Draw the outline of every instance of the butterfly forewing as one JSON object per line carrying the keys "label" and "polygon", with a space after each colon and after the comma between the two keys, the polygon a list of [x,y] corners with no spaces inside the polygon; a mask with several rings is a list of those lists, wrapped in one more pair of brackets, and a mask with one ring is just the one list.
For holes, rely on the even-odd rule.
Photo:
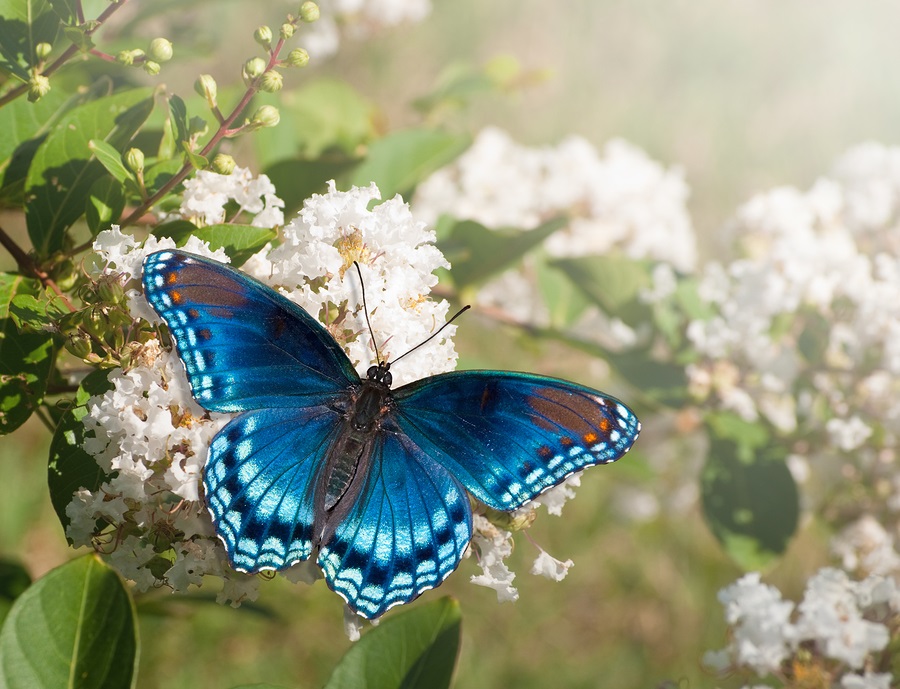
{"label": "butterfly forewing", "polygon": [[439,375],[409,384],[395,392],[398,425],[416,444],[450,470],[476,498],[495,509],[512,510],[560,482],[567,476],[588,466],[613,462],[629,451],[640,430],[638,419],[625,405],[592,389],[557,379],[529,374],[492,371],[465,371]]}
{"label": "butterfly forewing", "polygon": [[313,406],[324,402],[331,395],[344,393],[349,384],[359,383],[359,378],[346,355],[324,328],[301,308],[261,283],[221,263],[179,251],[161,251],[145,258],[143,278],[146,298],[166,323],[186,370],[194,397],[204,407],[212,411],[230,412],[279,407]]}

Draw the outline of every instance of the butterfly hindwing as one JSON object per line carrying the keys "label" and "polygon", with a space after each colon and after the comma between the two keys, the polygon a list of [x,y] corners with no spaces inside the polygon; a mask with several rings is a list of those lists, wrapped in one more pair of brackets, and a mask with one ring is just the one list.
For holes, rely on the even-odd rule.
{"label": "butterfly hindwing", "polygon": [[229,266],[182,251],[166,250],[148,255],[144,262],[143,281],[146,298],[166,323],[187,373],[194,398],[209,411],[230,412],[279,407],[301,407],[323,403],[329,396],[342,393],[348,385],[359,382],[359,378],[346,355],[327,331],[303,309],[265,285]]}
{"label": "butterfly hindwing", "polygon": [[377,618],[392,606],[411,601],[423,592],[440,584],[458,565],[472,534],[471,509],[464,488],[450,473],[425,454],[389,421],[374,440],[363,485],[350,511],[327,537],[321,547],[318,562],[330,587],[344,598],[355,612],[367,618]]}
{"label": "butterfly hindwing", "polygon": [[560,482],[567,476],[588,466],[614,462],[630,449],[641,428],[636,416],[621,402],[589,388],[557,379],[530,374],[494,371],[463,371],[439,375],[409,384],[394,392],[398,425],[423,450],[449,469],[477,499],[495,509],[512,510]]}
{"label": "butterfly hindwing", "polygon": [[216,435],[210,446],[209,458],[204,471],[206,501],[218,534],[226,547],[231,562],[238,571],[251,572],[267,569],[282,569],[309,557],[313,548],[314,504],[315,488],[338,425],[336,411],[320,406],[298,409],[269,409],[241,413]]}

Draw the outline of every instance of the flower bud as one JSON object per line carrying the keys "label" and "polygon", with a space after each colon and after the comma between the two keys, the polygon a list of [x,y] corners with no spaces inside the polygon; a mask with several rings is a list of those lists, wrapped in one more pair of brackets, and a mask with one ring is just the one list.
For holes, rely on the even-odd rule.
{"label": "flower bud", "polygon": [[144,51],[139,49],[135,49],[133,50],[126,50],[120,51],[117,55],[116,60],[120,63],[127,66],[133,65],[136,59],[144,57],[145,55]]}
{"label": "flower bud", "polygon": [[169,61],[173,56],[173,45],[169,40],[159,37],[152,40],[148,49],[148,54],[151,59],[159,63]]}
{"label": "flower bud", "polygon": [[39,42],[35,47],[35,54],[38,59],[42,61],[46,60],[52,52],[52,44],[45,42]]}
{"label": "flower bud", "polygon": [[216,107],[217,103],[217,84],[214,78],[208,74],[201,74],[195,82],[194,87],[196,92],[200,95],[204,97],[211,108]]}
{"label": "flower bud", "polygon": [[299,11],[299,16],[302,21],[309,23],[319,20],[320,12],[318,5],[310,0],[308,0],[302,4]]}
{"label": "flower bud", "polygon": [[124,157],[124,161],[129,170],[137,174],[141,174],[144,169],[144,154],[139,148],[130,148],[126,153]]}
{"label": "flower bud", "polygon": [[280,32],[281,38],[286,39],[290,39],[294,34],[295,29],[293,24],[287,22],[282,25]]}
{"label": "flower bud", "polygon": [[261,58],[257,57],[248,60],[243,64],[242,75],[244,82],[248,84],[263,74],[266,68],[266,61]]}
{"label": "flower bud", "polygon": [[49,92],[51,88],[49,79],[46,76],[38,74],[33,74],[28,83],[28,101],[35,102],[39,100]]}
{"label": "flower bud", "polygon": [[281,73],[275,70],[268,70],[263,75],[260,81],[260,89],[263,91],[273,93],[281,90],[283,86],[283,77]]}
{"label": "flower bud", "polygon": [[210,166],[213,172],[224,175],[230,175],[234,170],[236,166],[236,162],[232,156],[220,153],[215,156],[211,162]]}
{"label": "flower bud", "polygon": [[143,64],[143,68],[146,73],[152,76],[155,76],[159,74],[161,67],[159,63],[152,60],[146,60]]}
{"label": "flower bud", "polygon": [[290,51],[285,61],[287,65],[294,67],[305,67],[309,61],[309,54],[302,48],[296,48]]}
{"label": "flower bud", "polygon": [[271,105],[263,105],[254,113],[251,124],[261,127],[274,127],[280,122],[280,114],[277,108]]}
{"label": "flower bud", "polygon": [[65,346],[68,351],[78,358],[85,359],[92,351],[92,345],[90,337],[83,333],[73,333],[66,338],[65,342]]}
{"label": "flower bud", "polygon": [[117,305],[125,302],[125,290],[117,276],[112,276],[109,278],[101,278],[97,286],[97,294],[103,302],[109,305]]}
{"label": "flower bud", "polygon": [[258,27],[254,33],[254,40],[262,46],[267,49],[271,46],[271,42],[273,38],[273,33],[270,27],[263,25]]}

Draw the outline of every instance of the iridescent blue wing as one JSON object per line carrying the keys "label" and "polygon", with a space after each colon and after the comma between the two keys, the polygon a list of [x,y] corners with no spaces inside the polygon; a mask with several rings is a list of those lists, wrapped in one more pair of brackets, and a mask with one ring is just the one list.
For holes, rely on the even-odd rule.
{"label": "iridescent blue wing", "polygon": [[367,618],[376,618],[393,606],[411,601],[425,591],[439,585],[458,565],[472,534],[471,509],[464,488],[458,481],[393,426],[392,422],[386,421],[374,439],[363,484],[357,497],[344,518],[325,534],[318,557],[318,562],[330,587],[341,596],[356,613]]}
{"label": "iridescent blue wing", "polygon": [[359,383],[359,378],[347,357],[326,329],[300,307],[256,280],[226,265],[181,251],[167,250],[148,255],[144,262],[143,279],[145,294],[151,305],[167,324],[180,358],[185,367],[194,397],[207,410],[221,412],[235,412],[253,409],[315,406],[344,391],[349,384]]}
{"label": "iridescent blue wing", "polygon": [[433,376],[405,386],[394,392],[397,423],[416,445],[444,466],[480,501],[495,509],[511,511],[559,482],[569,475],[588,466],[613,462],[630,449],[640,430],[640,424],[633,412],[620,402],[595,390],[561,380],[530,374],[493,371],[462,371]]}
{"label": "iridescent blue wing", "polygon": [[340,426],[337,412],[327,406],[257,410],[241,413],[216,435],[210,445],[209,458],[204,470],[204,483],[207,506],[233,566],[239,571],[253,572],[265,569],[282,569],[309,557],[313,547],[314,503],[315,487],[325,462],[325,456]]}

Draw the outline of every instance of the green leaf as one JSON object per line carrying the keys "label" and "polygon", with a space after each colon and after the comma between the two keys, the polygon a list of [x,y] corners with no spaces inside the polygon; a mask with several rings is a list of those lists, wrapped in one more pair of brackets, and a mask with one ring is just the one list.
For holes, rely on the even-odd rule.
{"label": "green leaf", "polygon": [[[55,353],[53,337],[50,333],[42,332],[26,333],[20,332],[11,318],[0,319],[0,435],[10,433],[26,421],[43,398],[46,388]],[[27,295],[21,295],[12,301]]]}
{"label": "green leaf", "polygon": [[97,235],[101,230],[109,229],[110,225],[117,222],[122,216],[126,203],[125,192],[122,185],[118,180],[108,177],[100,177],[91,186],[86,205],[85,218],[92,236]]}
{"label": "green leaf", "polygon": [[164,160],[151,166],[145,170],[144,175],[145,186],[149,194],[153,194],[164,185],[180,170],[183,165],[181,158],[171,158],[173,159]]}
{"label": "green leaf", "polygon": [[194,153],[190,148],[189,142],[183,141],[181,145],[186,158],[193,168],[200,170],[204,169],[210,164],[207,158],[201,155]]}
{"label": "green leaf", "polygon": [[446,689],[450,684],[459,649],[461,626],[461,616],[458,603],[448,596],[438,600],[406,609],[390,617],[364,635],[345,655],[336,667],[324,689]]}
{"label": "green leaf", "polygon": [[36,63],[34,48],[40,42],[54,43],[59,30],[60,20],[47,0],[0,0],[0,70],[8,72],[25,83],[29,80],[28,68]]}
{"label": "green leaf", "polygon": [[48,326],[69,311],[63,307],[60,299],[56,295],[46,291],[36,296],[29,294],[17,294],[11,301],[9,305],[9,314],[17,328],[28,331],[35,331],[45,333]]}
{"label": "green leaf", "polygon": [[576,287],[562,272],[551,267],[544,261],[538,261],[536,268],[538,286],[542,300],[548,311],[551,325],[557,328],[566,328],[572,325],[584,312],[590,305],[589,301],[581,290]]}
{"label": "green leaf", "polygon": [[361,161],[338,154],[333,154],[314,160],[286,160],[278,162],[264,170],[277,190],[279,195],[285,202],[285,214],[287,215],[301,208],[305,199],[316,193],[324,193],[327,189],[327,182],[345,175]]}
{"label": "green leaf", "polygon": [[223,248],[235,266],[240,266],[252,255],[275,238],[277,234],[274,229],[235,224],[224,224],[212,225],[200,228],[187,221],[175,221],[157,227],[152,234],[157,237],[168,237],[174,239],[178,246],[182,246],[191,235],[208,242],[212,250]]}
{"label": "green leaf", "polygon": [[135,686],[138,650],[138,634],[134,604],[119,575],[95,555],[91,554],[72,561],[53,570],[32,585],[16,600],[0,632],[0,686],[4,689],[120,689]]}
{"label": "green leaf", "polygon": [[259,130],[252,139],[260,166],[266,168],[278,161],[296,159],[317,159],[329,151],[335,151],[349,157],[358,157],[358,150],[376,136],[374,124],[375,110],[372,104],[346,83],[331,79],[318,79],[298,89],[280,93],[276,102],[281,116],[281,126]]}
{"label": "green leaf", "polygon": [[683,407],[689,401],[688,382],[684,366],[655,360],[648,350],[633,350],[621,352],[607,352],[605,358],[618,374],[648,398],[670,407],[677,408]]}
{"label": "green leaf", "polygon": [[640,261],[618,256],[592,256],[552,261],[551,265],[562,271],[587,297],[609,315],[620,318],[625,323],[633,326],[647,321],[650,317],[649,307],[638,300],[639,292],[651,286],[652,263],[648,261]]}
{"label": "green leaf", "polygon": [[264,683],[257,683],[255,684],[247,684],[236,686],[231,689],[290,689],[280,685],[275,685]]}
{"label": "green leaf", "polygon": [[457,222],[449,231],[445,239],[437,243],[451,264],[451,277],[458,288],[481,283],[497,275],[517,262],[529,251],[542,243],[546,238],[566,224],[565,218],[557,218],[546,222],[533,230],[525,231],[512,228],[503,228],[492,230],[474,221],[468,220]]}
{"label": "green leaf", "polygon": [[122,183],[133,179],[131,172],[127,169],[122,161],[122,154],[113,146],[105,141],[97,139],[93,139],[88,142],[88,146],[90,150],[107,171],[117,180]]}
{"label": "green leaf", "polygon": [[172,123],[175,137],[175,143],[180,146],[184,142],[189,142],[188,120],[186,104],[182,98],[173,94],[168,98],[169,114],[169,121]]}
{"label": "green leaf", "polygon": [[16,562],[0,558],[0,627],[8,614],[14,601],[27,589],[31,582],[31,577],[25,568]]}
{"label": "green leaf", "polygon": [[0,318],[9,318],[9,305],[16,296],[24,294],[35,296],[41,293],[42,289],[40,283],[37,279],[24,277],[14,273],[0,273]]}
{"label": "green leaf", "polygon": [[49,452],[48,481],[51,502],[65,532],[70,521],[65,510],[77,490],[84,488],[95,492],[107,478],[94,458],[82,449],[85,438],[85,430],[82,420],[88,412],[86,405],[91,396],[104,393],[112,387],[108,380],[108,371],[95,370],[84,379],[78,389],[72,408],[64,413],[52,438]]}
{"label": "green leaf", "polygon": [[76,0],[48,0],[59,18],[66,24],[74,24],[77,18],[76,6],[77,4]]}
{"label": "green leaf", "polygon": [[422,128],[396,131],[372,143],[363,162],[351,172],[345,181],[346,185],[365,186],[374,181],[381,192],[382,199],[388,199],[399,193],[407,193],[432,173],[456,159],[471,143],[469,136]]}
{"label": "green leaf", "polygon": [[729,555],[745,570],[762,570],[784,552],[798,525],[799,513],[799,496],[795,482],[786,464],[787,448],[781,443],[772,441],[764,428],[744,421],[730,414],[722,414],[708,420],[711,441],[707,461],[701,476],[701,490],[704,515],[711,530]]}
{"label": "green leaf", "polygon": [[153,92],[148,89],[136,89],[109,96],[80,106],[61,119],[35,153],[26,181],[26,219],[31,240],[39,256],[46,256],[64,247],[67,229],[85,213],[85,200],[94,182],[105,174],[103,166],[94,159],[90,144],[91,139],[106,141],[114,150],[122,151],[149,115],[153,107]]}

